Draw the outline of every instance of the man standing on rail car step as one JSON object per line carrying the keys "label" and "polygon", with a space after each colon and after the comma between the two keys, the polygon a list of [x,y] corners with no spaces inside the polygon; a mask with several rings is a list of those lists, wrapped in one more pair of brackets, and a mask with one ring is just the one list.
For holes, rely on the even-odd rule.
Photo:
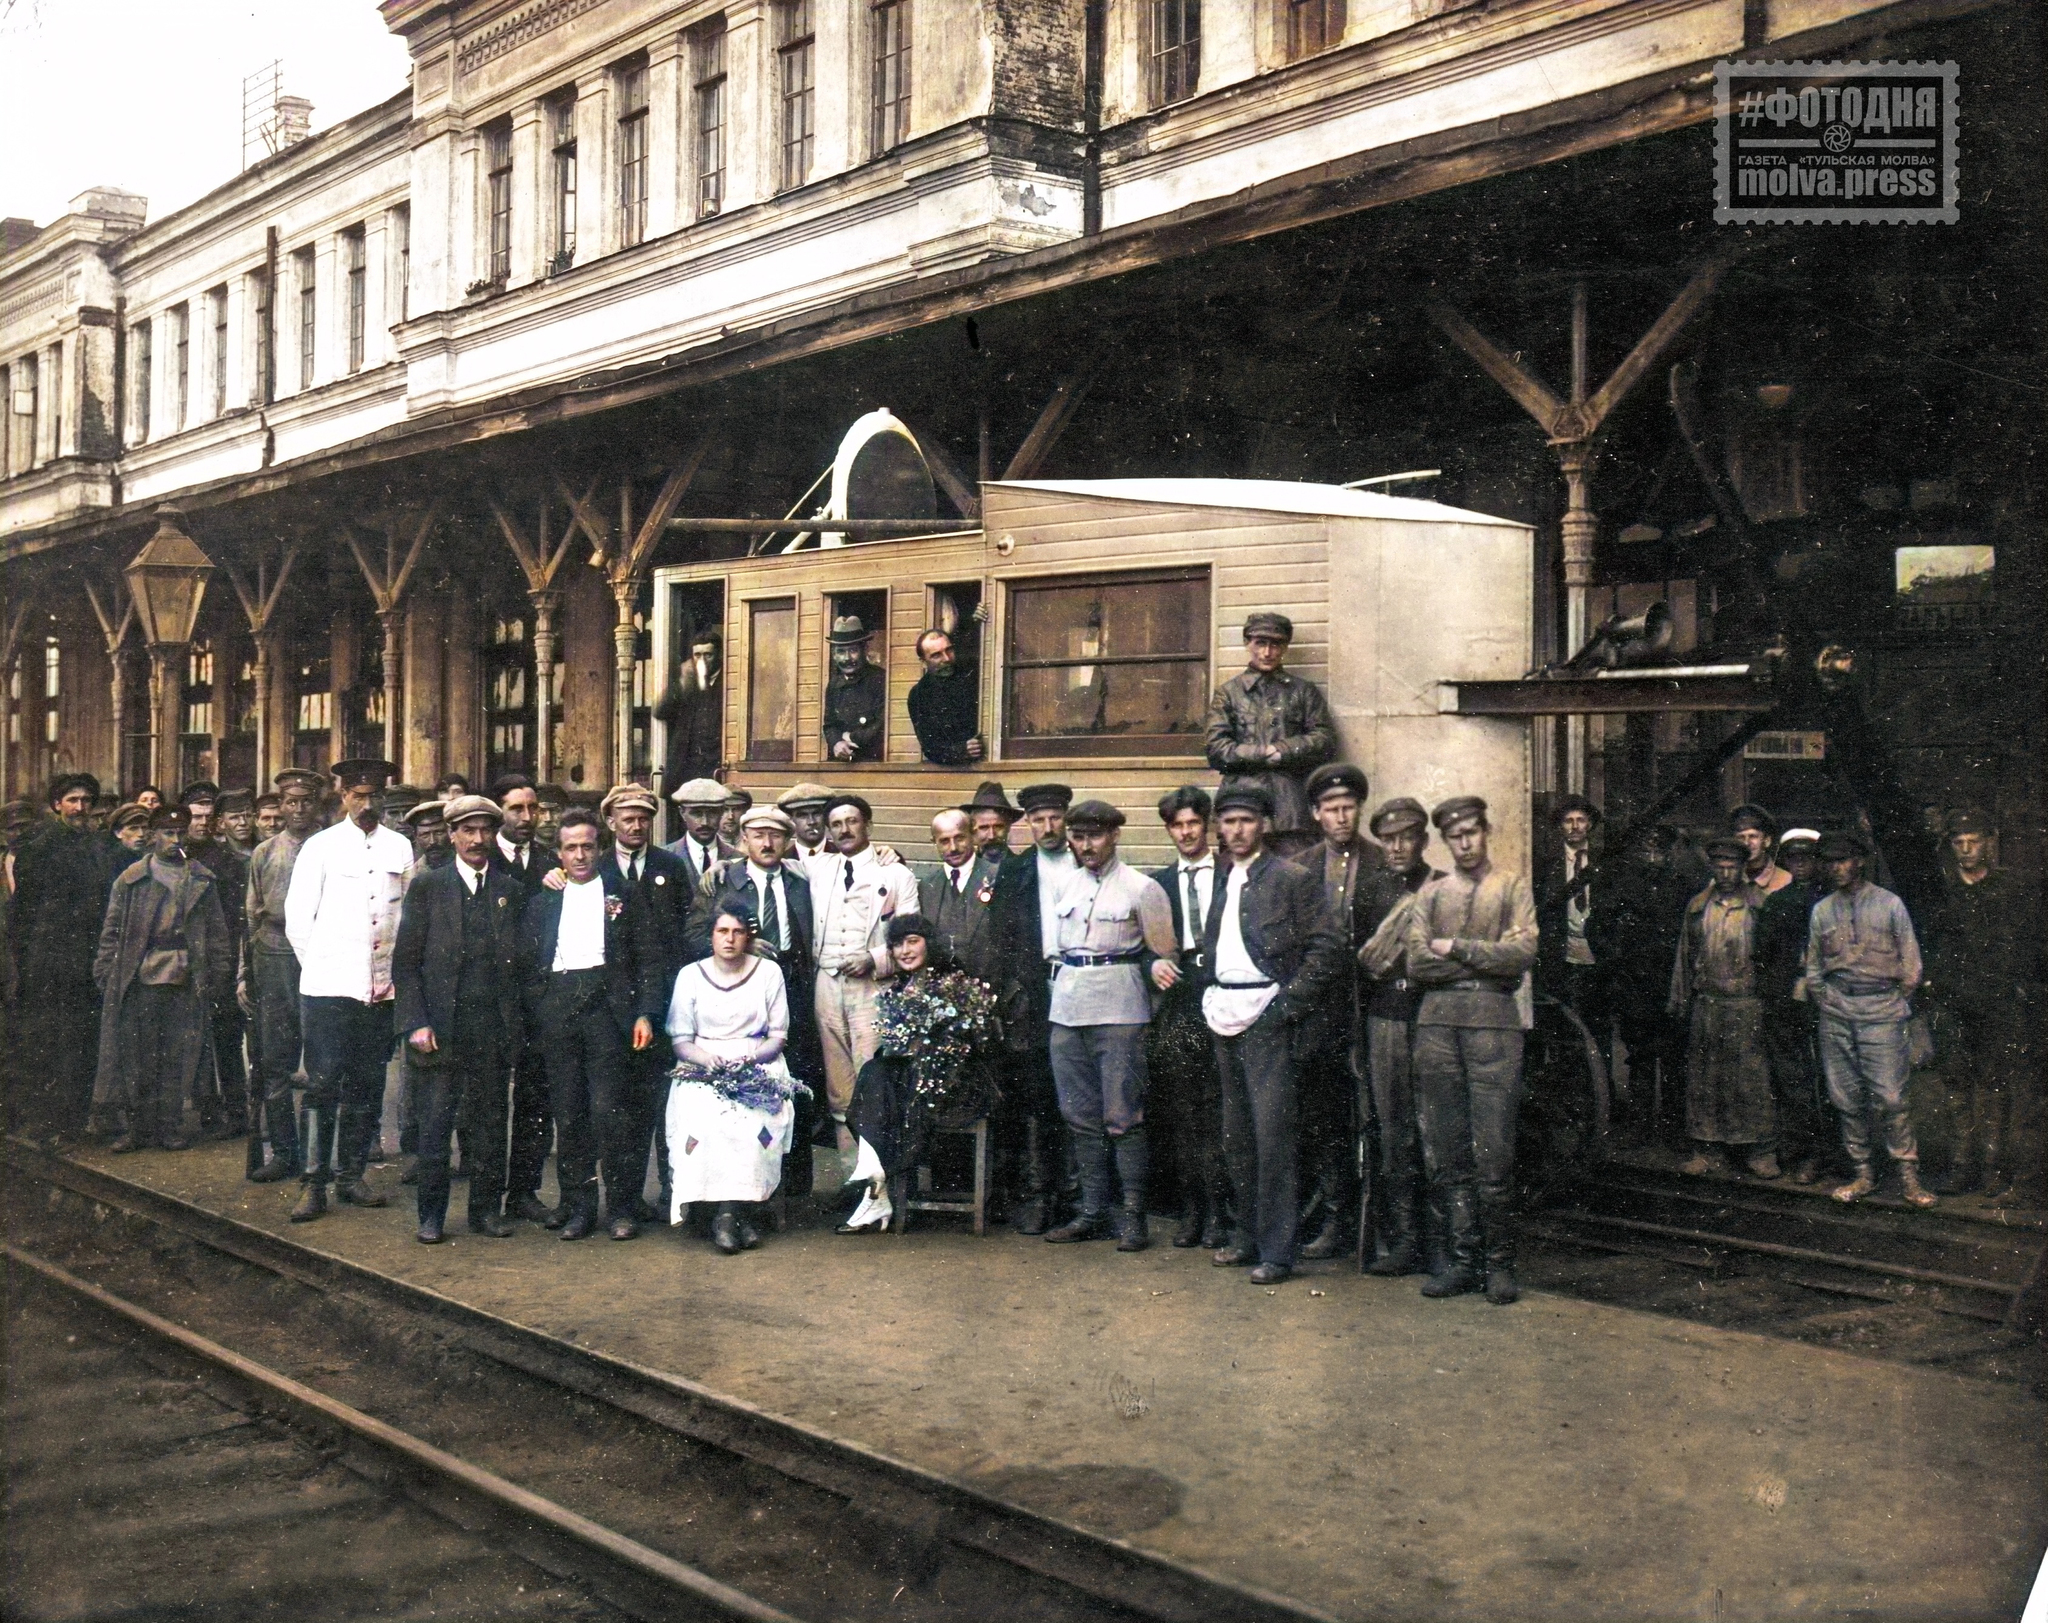
{"label": "man standing on rail car step", "polygon": [[[1383,865],[1363,882],[1363,936],[1355,954],[1364,986],[1366,1059],[1370,1090],[1370,1114],[1376,1123],[1378,1253],[1365,1271],[1385,1278],[1443,1271],[1444,1213],[1426,1199],[1412,1044],[1422,991],[1407,970],[1407,926],[1422,886],[1443,876],[1422,858],[1429,840],[1427,815],[1420,802],[1401,796],[1384,803],[1372,816],[1370,829],[1384,851]],[[1367,1100],[1358,1113],[1365,1120]]]}
{"label": "man standing on rail car step", "polygon": [[1046,1233],[1047,1242],[1071,1244],[1110,1233],[1111,1162],[1123,1199],[1116,1230],[1118,1251],[1138,1252],[1150,1245],[1146,1216],[1148,1149],[1145,1131],[1146,1043],[1154,990],[1168,992],[1180,979],[1169,900],[1157,882],[1121,861],[1116,849],[1125,814],[1104,801],[1088,799],[1067,810],[1065,827],[1078,867],[1063,883],[1055,902],[1059,948],[1049,999],[1050,1056],[1061,1114],[1073,1140],[1081,1187],[1081,1207],[1068,1222]]}
{"label": "man standing on rail car step", "polygon": [[1357,1127],[1362,1082],[1356,953],[1369,937],[1364,903],[1369,881],[1382,864],[1381,849],[1360,830],[1369,783],[1364,772],[1350,763],[1325,763],[1309,775],[1305,791],[1311,813],[1324,838],[1297,859],[1321,880],[1327,904],[1346,940],[1345,962],[1324,1008],[1304,1025],[1303,1038],[1310,1050],[1301,1066],[1300,1135],[1309,1212],[1321,1211],[1317,1232],[1301,1249],[1302,1258],[1322,1261],[1352,1248],[1357,1210]]}
{"label": "man standing on rail car step", "polygon": [[442,1241],[450,1190],[449,1150],[458,1122],[469,1167],[468,1224],[472,1233],[507,1238],[516,1228],[501,1213],[506,1165],[495,1149],[504,1143],[510,1064],[521,1049],[522,1029],[516,957],[525,891],[490,863],[489,849],[503,820],[500,808],[483,796],[460,795],[443,807],[455,859],[418,874],[406,894],[393,956],[398,1025],[408,1045],[418,1103],[417,1176],[418,1240],[427,1245]]}
{"label": "man standing on rail car step", "polygon": [[1817,1008],[1822,1065],[1831,1102],[1839,1117],[1844,1147],[1855,1172],[1834,1194],[1844,1204],[1860,1200],[1876,1189],[1869,1117],[1873,1112],[1881,1119],[1886,1149],[1897,1167],[1903,1196],[1914,1207],[1931,1207],[1937,1198],[1919,1183],[1917,1145],[1908,1108],[1910,998],[1922,980],[1923,966],[1916,933],[1902,899],[1864,878],[1871,847],[1858,832],[1837,832],[1824,835],[1818,850],[1832,889],[1812,911],[1800,993]]}
{"label": "man standing on rail car step", "polygon": [[275,774],[282,828],[251,853],[246,894],[246,946],[236,995],[252,1031],[252,1146],[259,1124],[271,1147],[267,1163],[252,1149],[248,1180],[263,1183],[282,1181],[303,1172],[293,1095],[301,1057],[300,967],[286,933],[286,902],[300,848],[315,831],[322,774],[291,767]]}
{"label": "man standing on rail car step", "polygon": [[1214,798],[1218,829],[1227,864],[1212,892],[1203,946],[1211,980],[1203,995],[1203,1015],[1213,1037],[1220,1086],[1224,1153],[1237,1201],[1232,1243],[1212,1255],[1215,1266],[1253,1265],[1250,1277],[1257,1284],[1276,1284],[1292,1274],[1298,1233],[1297,1127],[1300,1069],[1314,1039],[1310,1024],[1347,969],[1344,939],[1315,875],[1268,852],[1264,843],[1273,812],[1272,797],[1261,784],[1227,783]]}
{"label": "man standing on rail car step", "polygon": [[372,1138],[379,1131],[386,1066],[396,1043],[392,963],[405,875],[414,858],[407,840],[382,824],[382,794],[397,769],[384,760],[350,759],[332,767],[342,798],[343,820],[306,839],[297,853],[285,906],[286,936],[300,964],[301,1025],[307,1074],[304,1196],[290,1216],[295,1223],[315,1220],[327,1211],[330,1180],[342,1203],[381,1208],[388,1200],[364,1179]]}
{"label": "man standing on rail car step", "polygon": [[1537,959],[1539,933],[1531,889],[1523,876],[1501,872],[1490,861],[1486,802],[1470,795],[1446,799],[1431,814],[1453,857],[1454,869],[1418,891],[1408,929],[1406,950],[1410,976],[1424,988],[1412,1048],[1423,1149],[1433,1203],[1442,1208],[1448,1228],[1447,1264],[1421,1286],[1425,1297],[1449,1297],[1484,1287],[1489,1301],[1501,1306],[1517,1301],[1511,1179],[1523,1078],[1524,1031],[1517,1000],[1518,987]]}
{"label": "man standing on rail car step", "polygon": [[1745,877],[1745,846],[1731,835],[1709,841],[1706,851],[1713,868],[1712,884],[1689,901],[1667,1001],[1670,1014],[1688,1024],[1687,1129],[1696,1151],[1680,1170],[1695,1177],[1723,1169],[1723,1145],[1742,1155],[1752,1176],[1775,1180],[1782,1171],[1774,1153],[1776,1121],[1763,1029],[1764,1009],[1758,990],[1755,944],[1764,897]]}
{"label": "man standing on rail car step", "polygon": [[1282,669],[1295,632],[1288,615],[1262,610],[1248,616],[1243,629],[1248,668],[1215,690],[1206,717],[1206,748],[1209,764],[1223,775],[1223,787],[1249,781],[1265,788],[1275,807],[1269,845],[1274,854],[1288,858],[1312,845],[1318,836],[1308,811],[1303,779],[1335,753],[1336,737],[1326,697],[1319,686]]}
{"label": "man standing on rail car step", "polygon": [[1001,969],[997,997],[1007,1055],[998,1129],[998,1159],[1006,1171],[1005,1189],[1012,1225],[1023,1235],[1041,1235],[1058,1220],[1057,1209],[1066,1179],[1066,1141],[1050,1059],[1049,1011],[1052,964],[1059,952],[1055,905],[1060,888],[1077,865],[1066,840],[1065,817],[1073,791],[1062,783],[1028,785],[1018,795],[1034,839],[1033,848],[1007,856],[998,870],[994,896]]}

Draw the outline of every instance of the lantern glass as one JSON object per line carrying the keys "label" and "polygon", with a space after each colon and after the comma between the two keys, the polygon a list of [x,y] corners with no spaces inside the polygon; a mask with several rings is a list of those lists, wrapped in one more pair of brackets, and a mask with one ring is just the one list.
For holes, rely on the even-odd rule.
{"label": "lantern glass", "polygon": [[166,517],[155,534],[125,569],[146,641],[153,646],[188,644],[195,632],[205,590],[215,566],[198,546]]}

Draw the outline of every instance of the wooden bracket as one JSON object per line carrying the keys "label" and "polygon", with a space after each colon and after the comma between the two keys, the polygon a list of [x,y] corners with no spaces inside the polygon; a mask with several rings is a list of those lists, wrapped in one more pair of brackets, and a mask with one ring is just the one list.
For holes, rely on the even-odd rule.
{"label": "wooden bracket", "polygon": [[384,566],[380,571],[372,562],[351,527],[344,529],[343,535],[361,570],[380,615],[390,616],[401,605],[427,538],[439,516],[442,499],[437,496],[430,503],[417,525],[402,564],[398,558],[398,523],[395,518],[387,519],[383,525],[386,544]]}
{"label": "wooden bracket", "polygon": [[1028,435],[1001,475],[1004,481],[1032,479],[1036,475],[1067,426],[1092,382],[1092,375],[1084,371],[1070,375],[1059,384],[1043,408]]}

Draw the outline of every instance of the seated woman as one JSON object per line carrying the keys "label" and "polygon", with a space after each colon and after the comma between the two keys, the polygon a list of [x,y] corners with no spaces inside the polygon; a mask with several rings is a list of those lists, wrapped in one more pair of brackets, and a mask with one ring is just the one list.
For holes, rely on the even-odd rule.
{"label": "seated woman", "polygon": [[898,915],[888,926],[887,942],[900,975],[880,997],[877,1012],[879,1051],[859,1072],[847,1120],[857,1139],[856,1163],[849,1182],[869,1184],[859,1206],[837,1233],[884,1232],[894,1212],[888,1181],[923,1161],[935,1128],[972,1122],[988,1114],[998,1093],[986,1052],[994,1042],[993,995],[986,983],[935,959],[931,928],[919,914]]}
{"label": "seated woman", "polygon": [[746,1208],[773,1195],[792,1133],[794,1095],[800,1090],[782,1057],[790,1026],[785,983],[778,964],[751,954],[757,927],[750,907],[737,902],[722,906],[713,921],[710,957],[688,964],[677,976],[666,1024],[678,1060],[668,1098],[666,1135],[673,1177],[670,1222],[679,1225],[693,1202],[716,1203],[711,1235],[716,1248],[728,1255],[759,1245],[759,1233]]}

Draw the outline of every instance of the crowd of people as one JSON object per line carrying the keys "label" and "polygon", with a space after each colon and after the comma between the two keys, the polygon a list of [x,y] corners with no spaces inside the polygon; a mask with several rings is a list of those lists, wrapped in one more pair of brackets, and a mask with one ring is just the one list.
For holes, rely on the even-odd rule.
{"label": "crowd of people", "polygon": [[[872,807],[857,792],[800,782],[766,805],[709,776],[672,790],[678,838],[659,843],[660,800],[637,782],[571,806],[520,776],[405,791],[380,759],[282,771],[264,796],[200,783],[111,805],[84,773],[51,782],[47,817],[15,805],[6,817],[12,1128],[50,1142],[101,1135],[116,1153],[187,1148],[190,1134],[246,1137],[249,1180],[299,1183],[294,1223],[390,1200],[372,1180],[391,1086],[422,1243],[444,1242],[458,1154],[471,1234],[503,1238],[536,1223],[568,1240],[692,1221],[721,1253],[759,1246],[763,1201],[810,1192],[819,1149],[837,1155],[842,1235],[885,1230],[909,1173],[943,1152],[946,1130],[986,1123],[995,1149],[994,1213],[1023,1235],[1142,1251],[1164,1194],[1180,1214],[1171,1241],[1269,1285],[1368,1236],[1368,1272],[1423,1276],[1424,1295],[1516,1300],[1515,1160],[1526,1042],[1540,997],[1567,1007],[1595,1041],[1682,1098],[1689,1170],[1812,1183],[1838,1162],[1837,1200],[1864,1199],[1890,1164],[1906,1202],[1926,1207],[1908,1089],[1933,992],[1969,1104],[1947,1187],[2004,1197],[2025,1165],[2033,1099],[2025,1070],[2034,945],[1979,813],[1948,819],[1950,897],[1928,969],[1912,916],[1872,874],[1874,851],[1857,831],[1780,830],[1762,807],[1740,806],[1703,849],[1712,877],[1689,881],[1668,827],[1599,860],[1599,808],[1570,797],[1556,811],[1562,865],[1534,882],[1493,862],[1488,804],[1476,795],[1372,801],[1365,772],[1338,760],[1319,689],[1281,670],[1292,627],[1265,614],[1246,625],[1253,666],[1218,692],[1209,733],[1221,786],[1176,788],[1156,808],[1175,860],[1142,872],[1119,857],[1125,812],[1045,781],[1010,796],[997,780],[931,818],[931,862],[874,843]],[[557,1199],[540,1198],[552,1150]]]}

